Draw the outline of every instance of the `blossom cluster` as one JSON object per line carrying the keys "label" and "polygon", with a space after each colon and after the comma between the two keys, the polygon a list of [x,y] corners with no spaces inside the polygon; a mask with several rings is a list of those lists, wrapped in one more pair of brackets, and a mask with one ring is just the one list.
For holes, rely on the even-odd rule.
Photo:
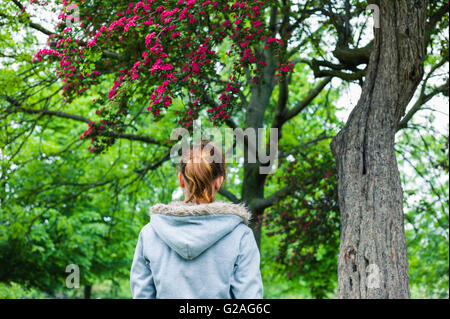
{"label": "blossom cluster", "polygon": [[[124,1],[104,1],[98,5],[87,4],[84,0],[72,1],[77,4],[81,12],[81,20],[76,28],[68,28],[65,24],[68,4],[59,16],[58,35],[52,37],[51,49],[42,49],[35,55],[39,63],[46,55],[57,61],[57,74],[64,84],[63,92],[68,102],[104,78],[114,76],[113,83],[105,97],[112,101],[120,101],[132,92],[129,88],[143,85],[148,88],[148,102],[147,109],[157,120],[167,114],[166,110],[174,104],[184,106],[184,111],[178,113],[178,124],[189,129],[201,110],[205,109],[213,122],[217,124],[226,119],[241,105],[240,97],[246,81],[250,76],[252,86],[263,81],[262,74],[269,65],[264,52],[270,50],[275,53],[278,63],[273,72],[278,75],[292,71],[292,63],[285,61],[281,52],[286,43],[270,31],[266,24],[265,13],[273,0],[237,0],[233,1],[205,0],[146,0],[134,2]],[[130,110],[120,103],[120,109],[108,108],[104,116],[122,115]],[[102,123],[112,129],[120,125],[124,116],[120,116],[118,121]],[[98,132],[90,127],[84,137],[89,136],[95,141]],[[220,73],[226,67],[229,71]]]}

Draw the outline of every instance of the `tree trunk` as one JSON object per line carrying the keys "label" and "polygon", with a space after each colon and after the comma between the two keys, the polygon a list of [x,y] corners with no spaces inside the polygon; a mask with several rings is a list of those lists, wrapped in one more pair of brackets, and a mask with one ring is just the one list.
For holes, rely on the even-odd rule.
{"label": "tree trunk", "polygon": [[[266,110],[270,103],[270,99],[275,85],[274,77],[275,63],[273,57],[273,52],[267,50],[264,52],[266,61],[268,65],[264,68],[262,81],[252,86],[251,90],[252,92],[246,114],[245,123],[246,128],[253,128],[257,134],[259,128],[263,128],[264,118]],[[242,190],[242,201],[248,205],[252,215],[251,225],[258,247],[260,247],[261,233],[261,223],[255,223],[264,214],[264,209],[255,209],[252,205],[252,201],[259,200],[264,198],[264,190],[266,175],[262,175],[259,170],[260,164],[258,161],[258,149],[256,149],[257,157],[257,163],[248,163],[248,149],[246,148],[244,154],[244,172]]]}
{"label": "tree trunk", "polygon": [[84,286],[84,299],[91,299],[92,287],[92,285],[88,285]]}
{"label": "tree trunk", "polygon": [[340,251],[338,258],[338,298],[409,298],[408,261],[404,228],[403,203],[403,194],[394,147],[397,126],[406,108],[423,76],[423,67],[426,51],[424,40],[427,7],[428,1],[382,0],[379,2],[380,12],[380,28],[375,30],[375,41],[359,102],[351,114],[345,127],[330,144],[335,157],[339,175],[339,184],[338,188],[341,219]]}
{"label": "tree trunk", "polygon": [[259,165],[255,164],[244,163],[244,181],[242,191],[242,198],[245,203],[249,203],[248,207],[252,215],[252,218],[249,226],[250,226],[253,231],[254,236],[259,249],[260,248],[262,225],[258,221],[264,213],[264,209],[259,210],[254,208],[251,204],[252,200],[264,198],[264,181],[259,174]]}

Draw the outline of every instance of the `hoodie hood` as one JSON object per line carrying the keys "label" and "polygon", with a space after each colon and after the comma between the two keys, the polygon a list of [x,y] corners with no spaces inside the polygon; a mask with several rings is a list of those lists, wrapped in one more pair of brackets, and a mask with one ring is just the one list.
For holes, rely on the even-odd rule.
{"label": "hoodie hood", "polygon": [[194,259],[222,238],[228,234],[241,223],[247,224],[251,218],[250,212],[241,204],[235,204],[218,201],[210,203],[203,203],[199,204],[176,201],[168,204],[159,204],[155,205],[150,208],[150,214],[151,218],[150,223],[156,233],[168,246],[174,250],[182,257],[189,260]]}

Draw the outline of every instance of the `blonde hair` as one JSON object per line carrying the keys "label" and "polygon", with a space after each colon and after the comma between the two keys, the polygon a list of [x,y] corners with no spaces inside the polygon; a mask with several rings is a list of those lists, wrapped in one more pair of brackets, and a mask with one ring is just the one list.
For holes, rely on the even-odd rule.
{"label": "blonde hair", "polygon": [[226,168],[225,157],[220,149],[210,141],[206,140],[202,140],[199,144],[190,147],[189,154],[183,158],[180,163],[180,169],[188,188],[189,194],[189,198],[185,201],[206,202],[212,202],[214,199],[214,181],[221,176],[225,177]]}

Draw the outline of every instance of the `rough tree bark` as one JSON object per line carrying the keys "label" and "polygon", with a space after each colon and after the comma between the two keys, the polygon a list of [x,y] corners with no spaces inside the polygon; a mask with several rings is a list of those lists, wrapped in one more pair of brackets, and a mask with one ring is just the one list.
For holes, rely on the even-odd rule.
{"label": "rough tree bark", "polygon": [[339,175],[339,201],[341,213],[341,229],[340,250],[338,258],[338,290],[339,298],[409,298],[408,261],[404,228],[403,203],[403,193],[394,149],[395,135],[399,121],[405,112],[406,108],[423,76],[423,66],[426,53],[425,38],[426,15],[428,1],[390,0],[382,0],[377,3],[380,9],[380,28],[375,30],[375,40],[361,97],[344,128],[331,143],[331,148],[335,157]]}

